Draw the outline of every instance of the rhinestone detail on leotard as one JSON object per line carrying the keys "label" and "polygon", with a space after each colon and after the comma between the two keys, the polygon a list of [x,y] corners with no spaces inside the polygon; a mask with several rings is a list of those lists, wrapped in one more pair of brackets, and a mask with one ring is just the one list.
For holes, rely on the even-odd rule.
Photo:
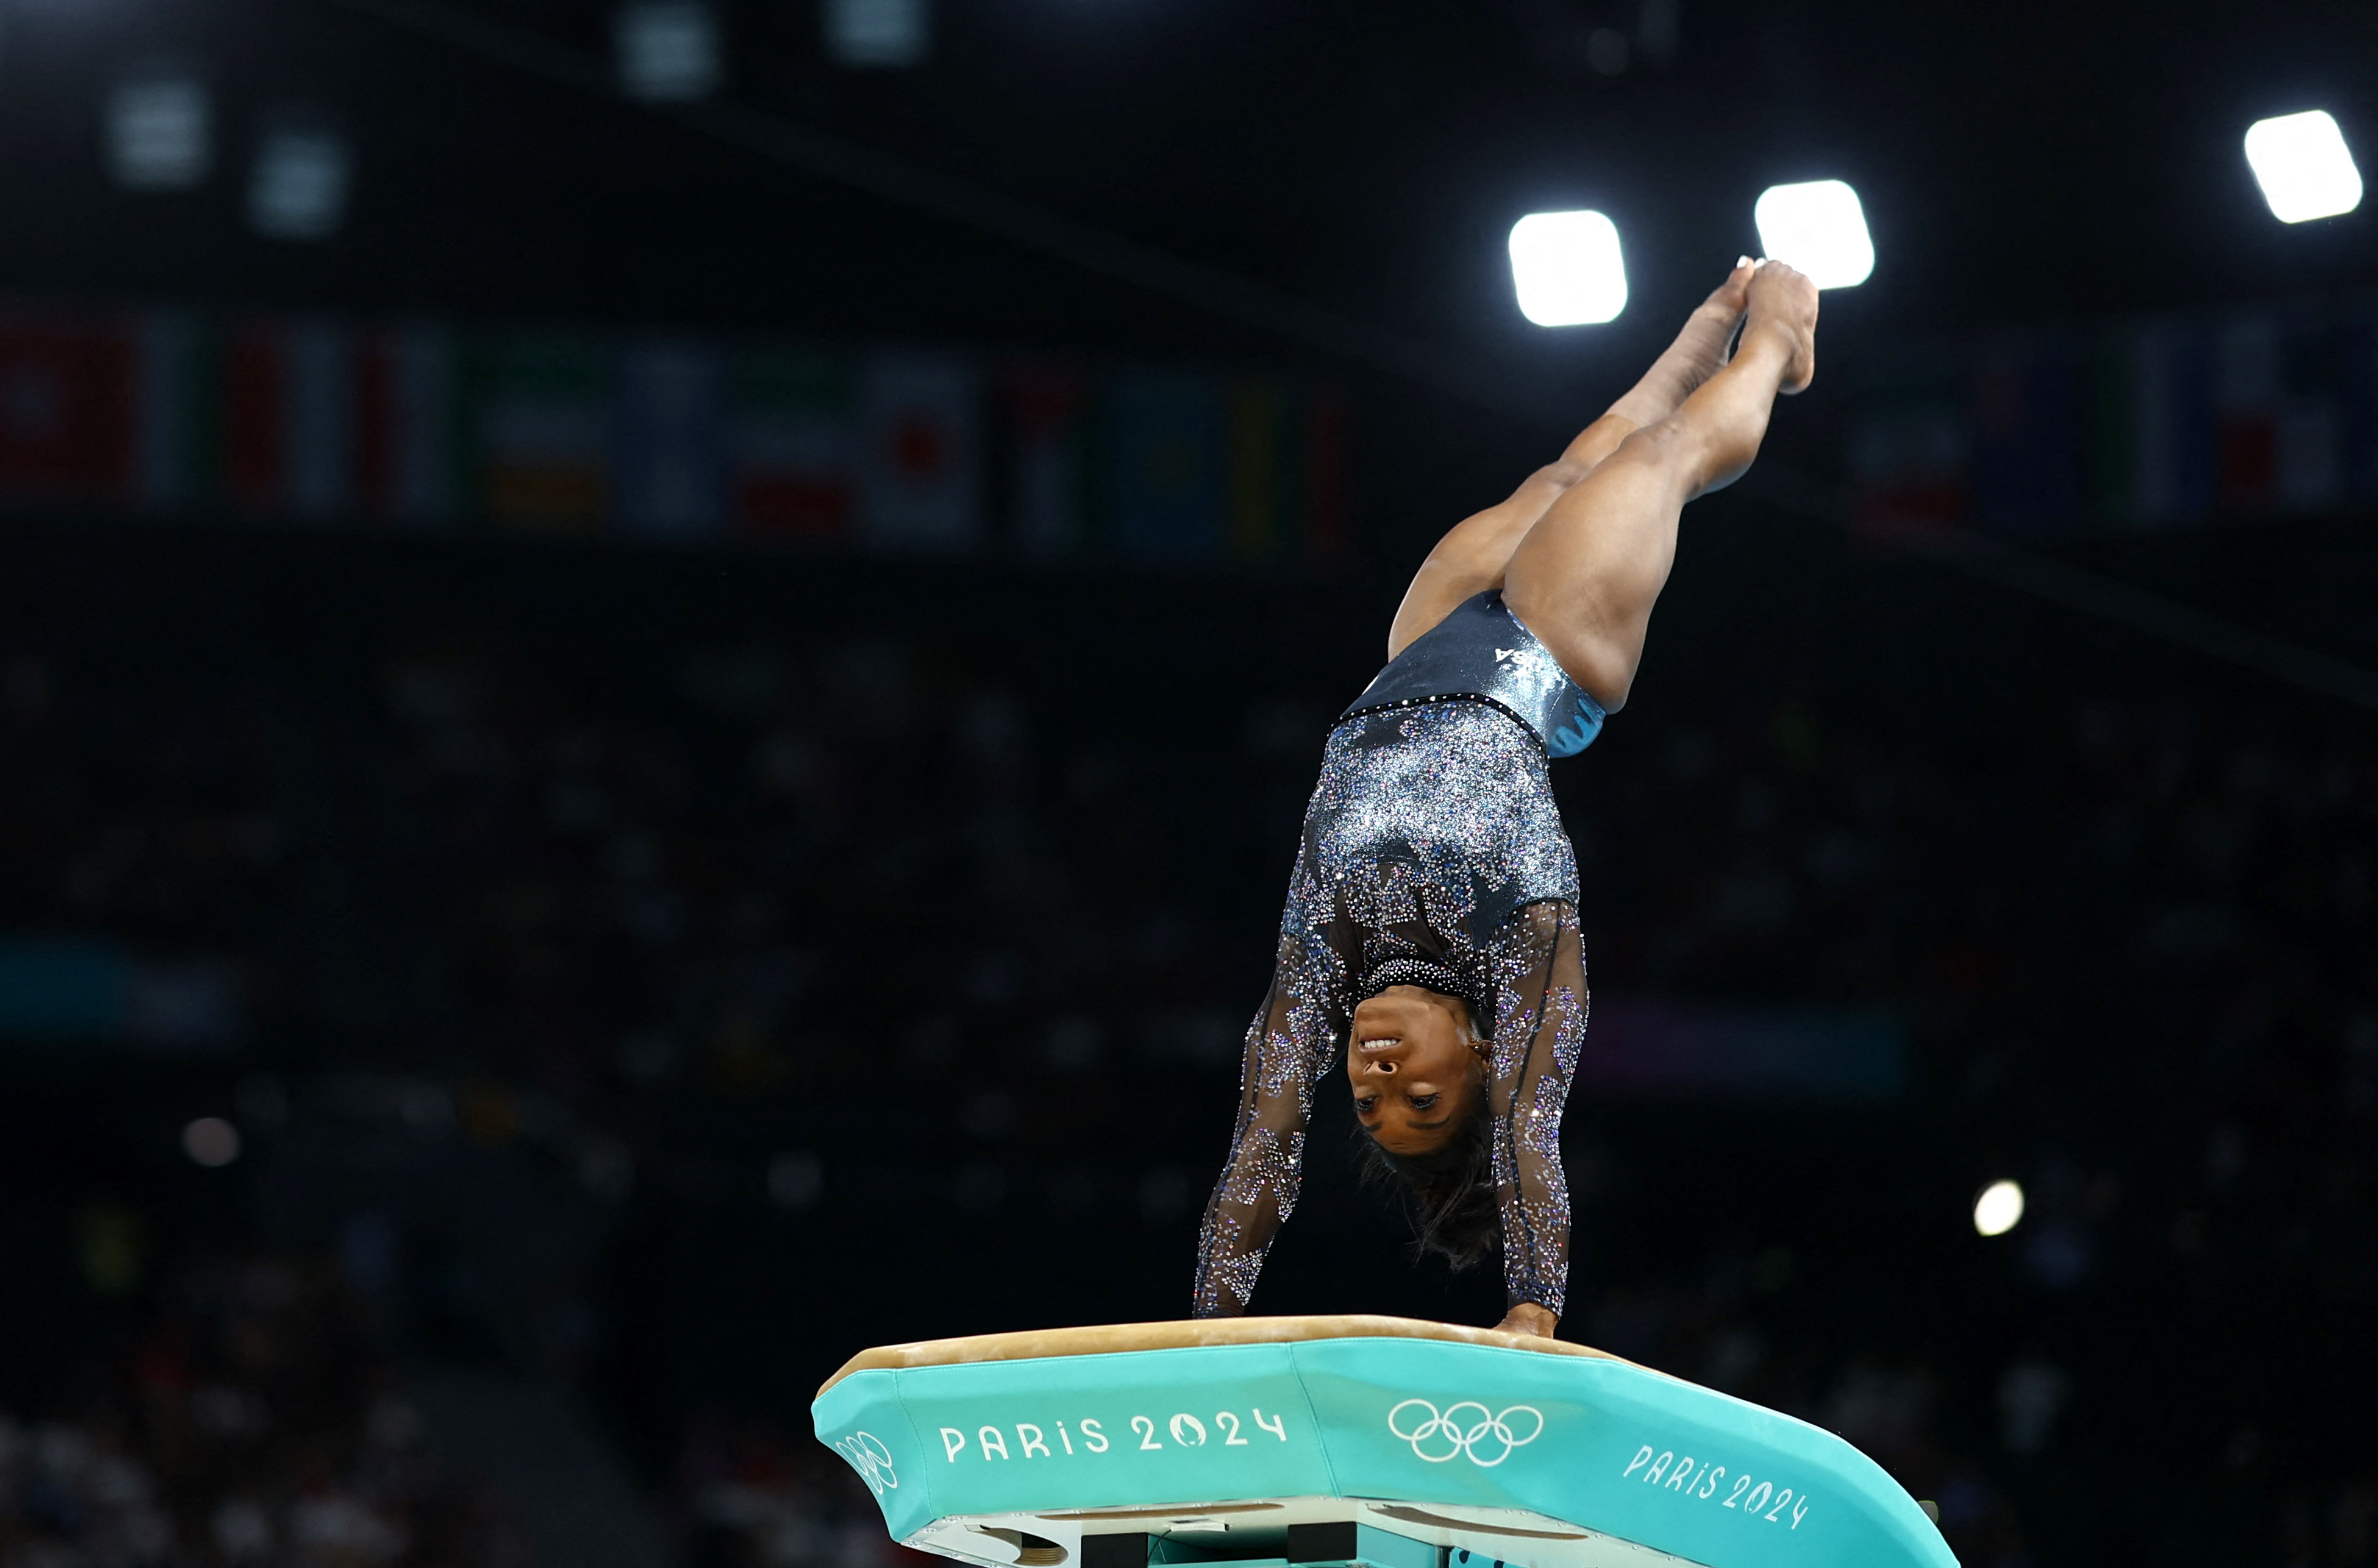
{"label": "rhinestone detail on leotard", "polygon": [[1282,920],[1272,989],[1247,1032],[1232,1151],[1206,1213],[1192,1309],[1200,1316],[1243,1312],[1269,1244],[1294,1204],[1315,1085],[1339,1065],[1353,1002],[1382,965],[1415,959],[1451,971],[1466,997],[1492,999],[1490,1015],[1474,1020],[1492,1047],[1488,1107],[1508,1298],[1560,1311],[1565,1296],[1569,1215],[1558,1145],[1560,1114],[1582,1041],[1588,999],[1576,916],[1577,869],[1550,788],[1545,749],[1535,733],[1497,704],[1450,698],[1375,711],[1348,719],[1332,731],[1309,809]]}

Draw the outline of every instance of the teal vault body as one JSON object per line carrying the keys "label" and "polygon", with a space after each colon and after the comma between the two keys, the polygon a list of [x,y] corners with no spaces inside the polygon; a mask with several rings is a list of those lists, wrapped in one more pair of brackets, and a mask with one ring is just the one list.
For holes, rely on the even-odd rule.
{"label": "teal vault body", "polygon": [[[1369,1562],[1379,1568],[1584,1568],[1682,1561],[1723,1568],[1949,1568],[1955,1561],[1924,1511],[1876,1465],[1837,1436],[1796,1419],[1606,1356],[1548,1353],[1518,1337],[1378,1319],[1267,1320],[1272,1342],[1171,1344],[1101,1353],[1046,1353],[1051,1343],[1091,1335],[1160,1341],[1173,1325],[1027,1336],[1042,1353],[981,1360],[964,1340],[868,1354],[824,1389],[812,1407],[816,1432],[870,1484],[894,1538],[919,1549],[974,1562],[1039,1568],[1141,1568],[1149,1562]],[[1182,1324],[1173,1337],[1214,1337],[1206,1325]]]}

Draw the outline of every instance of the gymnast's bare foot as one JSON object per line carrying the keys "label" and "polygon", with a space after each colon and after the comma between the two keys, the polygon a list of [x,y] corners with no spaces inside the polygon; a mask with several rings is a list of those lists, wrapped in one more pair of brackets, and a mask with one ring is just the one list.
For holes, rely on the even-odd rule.
{"label": "gymnast's bare foot", "polygon": [[1723,366],[1735,330],[1741,324],[1747,307],[1749,286],[1759,266],[1752,257],[1743,257],[1725,280],[1692,314],[1669,353],[1689,365],[1690,383],[1685,389],[1687,395]]}
{"label": "gymnast's bare foot", "polygon": [[1728,347],[1744,317],[1749,286],[1758,264],[1744,257],[1723,283],[1694,310],[1680,333],[1634,388],[1608,411],[1639,429],[1666,417],[1726,363]]}
{"label": "gymnast's bare foot", "polygon": [[1748,287],[1759,266],[1756,259],[1746,256],[1739,258],[1725,281],[1704,301],[1700,310],[1716,312],[1737,325],[1747,305]]}
{"label": "gymnast's bare foot", "polygon": [[1535,1303],[1520,1303],[1512,1306],[1497,1328],[1504,1332],[1550,1338],[1555,1335],[1558,1320],[1552,1312]]}
{"label": "gymnast's bare foot", "polygon": [[1769,259],[1759,263],[1747,289],[1747,317],[1743,330],[1746,348],[1754,335],[1772,341],[1786,355],[1778,390],[1784,395],[1797,395],[1812,382],[1815,364],[1814,332],[1819,315],[1819,291],[1809,279],[1784,263]]}

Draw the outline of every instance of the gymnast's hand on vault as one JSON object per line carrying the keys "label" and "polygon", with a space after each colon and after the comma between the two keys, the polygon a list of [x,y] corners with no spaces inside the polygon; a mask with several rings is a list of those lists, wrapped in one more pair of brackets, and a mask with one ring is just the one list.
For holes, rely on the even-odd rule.
{"label": "gymnast's hand on vault", "polygon": [[1557,1323],[1555,1315],[1535,1303],[1521,1303],[1512,1306],[1497,1327],[1500,1331],[1549,1338],[1554,1336]]}

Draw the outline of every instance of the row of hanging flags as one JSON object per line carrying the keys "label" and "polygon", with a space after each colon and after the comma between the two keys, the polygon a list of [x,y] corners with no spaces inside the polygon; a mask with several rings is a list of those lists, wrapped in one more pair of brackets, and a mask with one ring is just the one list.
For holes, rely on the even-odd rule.
{"label": "row of hanging flags", "polygon": [[1861,522],[1880,529],[1957,523],[2041,538],[2100,531],[2186,528],[2225,520],[2309,514],[2378,504],[2378,315],[2334,305],[2199,318],[2124,321],[1979,340],[1962,347],[1905,350],[1864,375],[1851,419],[1849,461]]}
{"label": "row of hanging flags", "polygon": [[1278,377],[900,349],[843,350],[665,335],[462,329],[426,323],[366,324],[317,317],[222,317],[174,310],[95,311],[0,307],[0,504],[404,527],[467,525],[667,540],[840,541],[863,549],[1287,562],[1327,560],[1345,544],[1343,399],[1334,388]]}

